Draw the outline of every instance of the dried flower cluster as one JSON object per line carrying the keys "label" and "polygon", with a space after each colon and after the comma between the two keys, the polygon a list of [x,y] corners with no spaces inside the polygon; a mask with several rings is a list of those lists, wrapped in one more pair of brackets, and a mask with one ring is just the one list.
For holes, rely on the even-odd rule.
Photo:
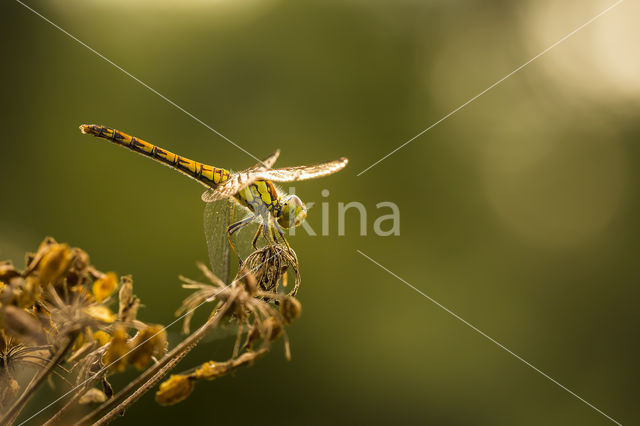
{"label": "dried flower cluster", "polygon": [[[107,423],[155,385],[190,351],[207,332],[223,323],[233,323],[239,328],[230,360],[219,362],[208,361],[191,374],[173,375],[159,387],[155,400],[164,405],[173,404],[186,398],[198,380],[213,380],[264,355],[277,338],[284,335],[287,358],[290,354],[285,327],[300,314],[301,305],[294,297],[300,281],[297,260],[291,248],[278,245],[259,249],[249,256],[231,284],[227,285],[202,265],[198,265],[211,284],[205,284],[183,278],[183,287],[197,290],[187,298],[176,314],[184,316],[184,329],[187,333],[194,310],[207,303],[214,303],[213,311],[208,321],[187,337],[169,352],[165,329],[161,325],[147,324],[137,318],[140,301],[133,293],[132,277],[100,272],[90,265],[89,257],[84,251],[46,238],[34,254],[27,254],[25,270],[19,271],[10,261],[0,262],[0,425],[13,423],[38,387],[55,376],[63,383],[65,399],[46,424],[74,421],[80,424]],[[109,382],[109,376],[124,371],[129,365],[144,372],[116,393]],[[286,285],[287,272],[290,268],[295,274],[295,288],[290,294],[278,292],[279,284]],[[71,420],[78,412],[78,405],[100,405],[78,420]]]}

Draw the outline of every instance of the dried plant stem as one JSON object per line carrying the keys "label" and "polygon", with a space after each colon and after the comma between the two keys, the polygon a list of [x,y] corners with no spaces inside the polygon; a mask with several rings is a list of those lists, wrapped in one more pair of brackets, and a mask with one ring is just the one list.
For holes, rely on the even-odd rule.
{"label": "dried plant stem", "polygon": [[78,421],[75,425],[96,424],[105,424],[112,420],[117,415],[142,396],[152,387],[169,371],[191,351],[210,329],[216,327],[219,322],[224,316],[233,301],[229,299],[208,321],[186,338],[177,346],[163,357],[158,363],[150,367],[135,380],[131,382],[121,391],[112,398]]}
{"label": "dried plant stem", "polygon": [[165,365],[129,396],[123,401],[94,423],[95,426],[107,424],[126,409],[130,405],[135,402],[142,396],[161,379],[167,374],[167,372],[174,368],[176,364],[180,362],[197,343],[198,342],[192,342],[184,351],[178,354],[173,358],[168,361],[166,365]]}
{"label": "dried plant stem", "polygon": [[9,425],[13,423],[28,401],[38,388],[54,370],[61,361],[72,346],[78,333],[74,331],[70,333],[67,338],[67,342],[58,349],[49,360],[46,366],[41,370],[37,374],[29,385],[16,401],[12,405],[10,409],[4,414],[0,420],[0,424],[5,425]]}

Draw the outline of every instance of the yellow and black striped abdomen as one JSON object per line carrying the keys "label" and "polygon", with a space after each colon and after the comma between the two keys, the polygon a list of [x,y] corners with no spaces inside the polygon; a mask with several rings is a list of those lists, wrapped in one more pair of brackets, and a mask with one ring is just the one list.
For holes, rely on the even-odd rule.
{"label": "yellow and black striped abdomen", "polygon": [[130,149],[136,152],[151,158],[177,170],[197,180],[206,186],[213,187],[229,179],[229,172],[226,170],[197,162],[165,150],[143,140],[114,129],[99,125],[83,125],[79,127],[83,133],[90,134],[107,140]]}

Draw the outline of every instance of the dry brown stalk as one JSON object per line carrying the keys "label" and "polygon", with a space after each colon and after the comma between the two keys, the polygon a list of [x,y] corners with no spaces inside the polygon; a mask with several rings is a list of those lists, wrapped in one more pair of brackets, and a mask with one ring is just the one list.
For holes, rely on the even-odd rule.
{"label": "dry brown stalk", "polygon": [[[187,330],[195,308],[214,302],[212,314],[206,322],[171,350],[167,349],[165,327],[145,323],[137,318],[140,301],[133,293],[133,281],[128,275],[119,279],[112,273],[103,273],[92,267],[86,252],[46,238],[36,253],[28,255],[25,270],[20,272],[9,262],[0,262],[0,390],[0,424],[12,424],[38,388],[53,375],[59,375],[71,388],[63,396],[26,420],[30,419],[69,395],[69,399],[45,424],[107,424],[152,388],[189,353],[210,330],[224,323],[233,322],[238,324],[238,334],[229,360],[221,362],[208,361],[189,375],[173,375],[160,386],[155,399],[162,405],[174,404],[185,399],[199,380],[212,380],[242,366],[251,364],[268,351],[273,341],[284,335],[287,358],[290,353],[285,327],[300,314],[300,304],[294,297],[300,280],[296,255],[288,246],[268,246],[257,250],[249,256],[231,284],[224,283],[203,265],[198,266],[211,283],[206,285],[183,277],[183,287],[196,291],[184,300],[179,312]],[[131,366],[143,372],[115,394],[107,378]],[[13,371],[22,366],[33,367],[35,372],[30,382],[22,385],[14,378]],[[295,273],[295,287],[288,295],[279,291],[279,287],[286,284],[287,269]],[[101,403],[79,419],[72,419],[81,404]],[[241,344],[242,330],[249,330],[245,343]],[[102,390],[93,386],[102,381]],[[117,310],[110,309],[117,302]]]}

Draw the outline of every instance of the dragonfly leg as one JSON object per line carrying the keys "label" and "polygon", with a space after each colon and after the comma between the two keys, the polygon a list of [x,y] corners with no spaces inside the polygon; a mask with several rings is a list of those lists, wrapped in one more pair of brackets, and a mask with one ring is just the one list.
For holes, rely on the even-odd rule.
{"label": "dragonfly leg", "polygon": [[261,230],[264,237],[270,247],[275,250],[273,244],[274,241],[277,245],[277,240],[272,241],[269,237],[271,235],[269,235],[272,230],[271,226],[270,225],[271,222],[269,217],[265,217],[264,216]]}
{"label": "dragonfly leg", "polygon": [[[273,224],[275,229],[276,229],[282,240],[286,246],[289,252],[289,253],[293,255],[291,252],[292,251],[282,229],[274,219]],[[273,231],[272,230],[274,239],[277,242],[275,231]]]}
{"label": "dragonfly leg", "polygon": [[[280,237],[286,246],[289,254],[294,260],[297,264],[297,258],[290,246],[286,238],[285,237],[283,229],[280,227],[276,221],[273,221],[273,226],[272,230],[274,239],[276,239],[276,235],[273,229],[274,227],[280,236]],[[297,279],[291,292],[288,293],[289,296],[295,297],[298,291],[299,287],[299,282]],[[286,276],[287,278],[286,271],[283,280],[283,284],[286,288]]]}
{"label": "dragonfly leg", "polygon": [[240,264],[242,264],[243,260],[236,249],[232,239],[232,235],[240,229],[253,221],[254,217],[250,216],[240,221],[232,224],[227,228],[227,238],[231,248],[237,256],[239,260]]}
{"label": "dragonfly leg", "polygon": [[252,241],[252,247],[255,249],[253,250],[257,250],[257,242],[263,230],[262,226],[261,226],[257,229]]}

